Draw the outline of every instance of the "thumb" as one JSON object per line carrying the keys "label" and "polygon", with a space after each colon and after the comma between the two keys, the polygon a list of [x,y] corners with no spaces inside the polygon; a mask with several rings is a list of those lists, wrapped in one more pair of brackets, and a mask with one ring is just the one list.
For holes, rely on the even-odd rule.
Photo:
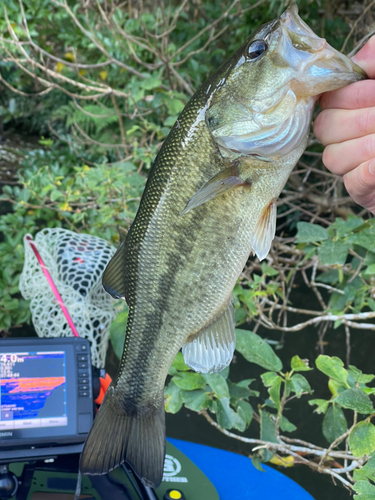
{"label": "thumb", "polygon": [[374,79],[375,77],[375,34],[369,40],[361,49],[352,59],[358,65],[365,70],[369,78]]}

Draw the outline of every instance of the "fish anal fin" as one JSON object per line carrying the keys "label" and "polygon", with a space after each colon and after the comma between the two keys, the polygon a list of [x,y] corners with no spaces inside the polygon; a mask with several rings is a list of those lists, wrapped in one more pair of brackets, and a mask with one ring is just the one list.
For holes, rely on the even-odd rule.
{"label": "fish anal fin", "polygon": [[235,326],[233,305],[232,300],[225,309],[213,321],[197,334],[182,349],[185,362],[189,367],[198,372],[203,373],[215,373],[224,369],[232,360],[235,347]]}
{"label": "fish anal fin", "polygon": [[103,274],[102,281],[102,285],[106,292],[110,294],[113,298],[118,299],[122,299],[126,300],[126,287],[124,277],[124,272],[125,262],[126,256],[125,241],[121,243],[121,244],[112,258],[108,264]]}
{"label": "fish anal fin", "polygon": [[188,202],[185,208],[180,215],[184,215],[191,210],[216,197],[223,194],[240,185],[246,184],[246,181],[240,178],[238,166],[235,164],[228,168],[226,168],[217,174],[201,187]]}
{"label": "fish anal fin", "polygon": [[262,213],[259,221],[257,225],[251,242],[253,250],[259,259],[259,260],[263,260],[268,254],[273,240],[275,235],[276,227],[276,222],[277,210],[276,199],[273,199],[264,209]]}
{"label": "fish anal fin", "polygon": [[163,393],[160,394],[159,400],[156,406],[151,405],[136,413],[132,412],[125,412],[126,402],[121,398],[121,394],[117,395],[114,387],[110,386],[107,391],[102,404],[97,414],[81,455],[79,468],[82,474],[93,475],[99,475],[106,474],[125,461],[131,466],[137,475],[146,486],[157,487],[162,481],[165,453],[165,417]]}

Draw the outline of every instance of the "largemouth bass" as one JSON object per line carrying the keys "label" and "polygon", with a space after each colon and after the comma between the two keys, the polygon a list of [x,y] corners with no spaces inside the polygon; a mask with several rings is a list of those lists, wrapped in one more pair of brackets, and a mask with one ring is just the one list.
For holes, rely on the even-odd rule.
{"label": "largemouth bass", "polygon": [[165,422],[163,390],[168,371],[178,351],[182,348],[186,363],[195,370],[205,372],[221,371],[231,361],[235,344],[232,290],[251,252],[263,260],[269,252],[276,228],[276,201],[292,170],[305,149],[314,105],[320,93],[338,88],[366,77],[364,71],[317,36],[299,17],[296,6],[291,6],[277,19],[262,26],[200,87],[182,112],[157,156],[148,180],[135,221],[103,275],[103,286],[112,296],[126,299],[129,310],[123,353],[117,376],[108,389],[83,450],[79,469],[86,474],[104,474],[126,460],[146,485],[157,486],[162,478],[165,449]]}

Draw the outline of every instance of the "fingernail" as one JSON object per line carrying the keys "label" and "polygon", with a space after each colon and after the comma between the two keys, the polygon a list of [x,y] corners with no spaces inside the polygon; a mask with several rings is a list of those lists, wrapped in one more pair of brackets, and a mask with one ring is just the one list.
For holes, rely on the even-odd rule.
{"label": "fingernail", "polygon": [[373,159],[369,162],[369,164],[368,169],[370,173],[371,174],[375,176],[375,158]]}

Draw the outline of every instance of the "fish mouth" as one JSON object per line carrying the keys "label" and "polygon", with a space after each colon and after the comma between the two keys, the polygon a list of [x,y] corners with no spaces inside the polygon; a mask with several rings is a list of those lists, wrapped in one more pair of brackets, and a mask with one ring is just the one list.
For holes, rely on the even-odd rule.
{"label": "fish mouth", "polygon": [[273,30],[278,32],[278,41],[277,46],[272,55],[275,64],[282,66],[289,66],[299,74],[292,80],[291,87],[297,96],[301,97],[316,96],[324,92],[337,89],[353,82],[367,78],[365,71],[347,57],[329,45],[325,39],[316,35],[306,23],[299,17],[297,5],[293,4],[281,15]]}

